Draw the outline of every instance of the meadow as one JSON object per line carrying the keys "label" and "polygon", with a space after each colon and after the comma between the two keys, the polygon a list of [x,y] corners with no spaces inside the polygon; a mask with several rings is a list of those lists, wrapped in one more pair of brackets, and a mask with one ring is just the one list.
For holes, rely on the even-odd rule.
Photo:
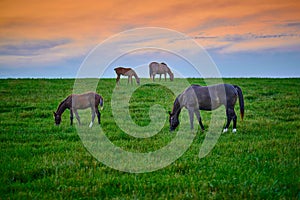
{"label": "meadow", "polygon": [[[69,111],[64,112],[60,127],[54,125],[53,113],[61,101],[73,91],[74,79],[0,79],[0,144],[1,148],[0,161],[0,199],[145,199],[300,199],[300,79],[234,78],[226,78],[222,82],[240,85],[243,91],[245,102],[245,117],[241,122],[237,103],[236,110],[238,117],[237,134],[229,132],[221,135],[217,143],[209,154],[203,158],[199,158],[199,148],[204,139],[206,132],[198,131],[191,145],[181,157],[168,166],[153,172],[143,173],[130,173],[116,170],[109,167],[100,162],[90,154],[82,143],[77,131],[77,122],[74,118],[74,126],[70,126]],[[130,114],[133,121],[140,126],[146,126],[150,123],[149,112],[149,107],[154,103],[160,104],[166,111],[165,115],[166,121],[160,132],[153,137],[145,139],[129,136],[116,125],[111,106],[111,95],[115,87],[115,79],[102,79],[97,86],[97,92],[103,96],[105,101],[104,109],[101,113],[101,126],[112,143],[128,151],[139,152],[148,152],[161,148],[173,140],[175,133],[170,133],[167,118],[167,111],[172,109],[173,102],[176,96],[172,92],[161,86],[149,83],[140,87],[126,85],[126,80],[122,79],[120,84],[136,88],[130,100]],[[82,127],[88,127],[90,120],[89,110],[88,114],[80,113],[83,123]],[[201,115],[206,129],[209,125],[210,113],[202,111]],[[203,79],[187,79],[192,84],[204,84]],[[95,123],[93,129],[100,125]],[[175,79],[174,84],[181,80]]]}

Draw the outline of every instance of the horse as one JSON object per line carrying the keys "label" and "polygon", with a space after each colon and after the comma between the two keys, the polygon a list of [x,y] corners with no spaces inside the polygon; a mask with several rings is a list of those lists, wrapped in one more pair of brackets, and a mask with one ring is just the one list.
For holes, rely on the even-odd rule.
{"label": "horse", "polygon": [[61,116],[66,109],[70,109],[70,125],[73,125],[73,114],[74,112],[79,125],[81,124],[79,115],[78,114],[77,109],[86,109],[90,107],[92,111],[92,119],[89,126],[91,128],[93,125],[94,120],[95,116],[95,112],[97,114],[98,122],[99,125],[100,123],[100,118],[101,114],[98,109],[98,105],[100,105],[100,108],[102,111],[104,103],[103,97],[98,94],[94,92],[86,92],[88,93],[80,94],[72,94],[70,95],[64,100],[60,103],[56,112],[53,112],[55,120],[55,125],[59,125],[61,121]]}
{"label": "horse", "polygon": [[222,105],[224,105],[226,109],[227,122],[224,129],[223,128],[223,133],[227,132],[230,124],[231,120],[233,120],[233,128],[232,132],[235,133],[236,131],[237,117],[235,113],[234,107],[238,97],[239,103],[241,119],[243,120],[244,114],[244,100],[242,91],[240,87],[236,85],[224,84],[216,84],[218,85],[207,86],[203,87],[199,85],[190,85],[182,94],[178,95],[174,102],[172,112],[169,111],[169,115],[170,131],[174,131],[179,124],[180,123],[178,117],[180,113],[182,108],[184,107],[188,110],[190,121],[190,126],[193,131],[194,112],[195,113],[202,131],[204,131],[204,127],[201,119],[199,110],[203,110],[210,111],[214,110],[218,108]]}
{"label": "horse", "polygon": [[117,75],[116,81],[118,85],[120,82],[120,77],[121,75],[126,76],[128,76],[128,84],[130,79],[131,83],[132,85],[132,76],[134,76],[136,80],[136,82],[139,86],[140,84],[140,79],[137,75],[135,71],[131,68],[118,67],[114,69]]}
{"label": "horse", "polygon": [[150,80],[151,78],[154,82],[155,75],[158,74],[160,75],[160,81],[161,79],[161,75],[164,74],[165,78],[165,82],[166,80],[166,73],[168,73],[171,81],[173,81],[174,77],[174,75],[170,69],[167,65],[168,64],[162,63],[152,62],[149,64],[149,68]]}

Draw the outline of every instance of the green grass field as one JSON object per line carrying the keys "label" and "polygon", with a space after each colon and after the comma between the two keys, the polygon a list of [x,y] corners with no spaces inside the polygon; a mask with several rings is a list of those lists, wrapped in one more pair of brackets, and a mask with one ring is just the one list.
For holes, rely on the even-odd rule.
{"label": "green grass field", "polygon": [[[59,103],[73,91],[74,79],[1,79],[0,84],[0,143],[1,149],[0,160],[0,199],[67,199],[71,198],[78,199],[233,199],[300,199],[300,79],[222,79],[226,83],[237,84],[243,89],[245,104],[245,119],[241,122],[237,104],[236,109],[238,116],[238,132],[234,134],[230,132],[221,135],[216,145],[210,153],[201,160],[198,156],[200,147],[204,139],[206,132],[197,132],[192,144],[180,158],[167,167],[153,172],[136,174],[119,171],[108,167],[95,159],[84,147],[77,133],[77,122],[74,118],[74,127],[69,126],[69,111],[65,112],[60,126],[55,126],[52,113],[56,110]],[[110,104],[112,92],[115,86],[115,79],[104,79],[99,82],[97,90],[105,99],[104,109],[101,113],[102,121],[101,126],[112,143],[128,151],[139,152],[148,152],[161,148],[173,140],[175,133],[170,133],[167,120],[161,131],[153,137],[145,139],[137,139],[124,133],[115,123]],[[160,86],[148,84],[138,88],[133,94],[130,100],[130,113],[134,122],[140,126],[145,126],[150,123],[149,112],[149,107],[154,103],[160,104],[166,111],[171,110],[175,96],[168,90]],[[87,127],[90,121],[90,114],[81,113],[83,127]],[[203,111],[201,113],[205,127],[209,126],[210,113]],[[204,84],[202,79],[187,79],[192,84]],[[122,79],[121,84],[126,85],[126,81]],[[175,79],[174,84],[181,80]]]}

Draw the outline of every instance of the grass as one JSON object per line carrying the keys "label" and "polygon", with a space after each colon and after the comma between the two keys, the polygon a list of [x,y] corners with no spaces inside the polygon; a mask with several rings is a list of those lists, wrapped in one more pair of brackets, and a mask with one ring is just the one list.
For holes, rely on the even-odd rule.
{"label": "grass", "polygon": [[[237,134],[228,133],[222,134],[213,150],[205,158],[199,159],[198,154],[206,132],[198,131],[189,149],[177,160],[167,167],[153,172],[136,174],[119,171],[108,167],[95,159],[84,147],[77,133],[76,125],[72,127],[69,124],[69,112],[64,113],[62,123],[59,127],[55,126],[52,114],[63,99],[73,91],[74,79],[1,79],[0,84],[0,143],[1,149],[0,160],[0,199],[41,199],[64,199],[68,198],[83,199],[95,198],[100,199],[232,199],[300,199],[300,160],[299,156],[300,138],[300,79],[223,79],[224,82],[238,85],[243,89],[245,102],[245,118],[242,123],[238,116]],[[130,136],[120,129],[115,122],[110,103],[116,80],[106,79],[99,82],[96,90],[105,98],[105,108],[102,112],[102,127],[110,141],[126,150],[134,152],[147,152],[159,149],[169,143],[176,135],[169,132],[167,120],[159,133],[150,138],[143,139]],[[129,109],[133,121],[140,126],[146,126],[150,124],[149,109],[153,103],[159,104],[166,110],[171,110],[175,96],[170,90],[158,85],[148,84],[141,87],[131,86],[136,88],[130,100]],[[88,126],[90,118],[90,113],[80,113],[84,126]],[[210,112],[201,112],[205,127],[209,126]],[[202,79],[188,79],[191,84],[204,84]],[[126,80],[122,80],[122,85],[126,84]],[[181,80],[176,79],[173,84]]]}

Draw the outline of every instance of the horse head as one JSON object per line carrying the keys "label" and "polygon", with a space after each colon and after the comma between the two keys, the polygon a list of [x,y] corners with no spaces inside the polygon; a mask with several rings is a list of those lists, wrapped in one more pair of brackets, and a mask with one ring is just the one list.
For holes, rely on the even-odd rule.
{"label": "horse head", "polygon": [[173,113],[169,111],[169,119],[170,127],[170,131],[174,131],[176,129],[180,122],[179,123],[178,117],[179,116],[177,116]]}
{"label": "horse head", "polygon": [[61,122],[61,115],[60,115],[55,112],[53,112],[55,121],[55,124],[58,126]]}
{"label": "horse head", "polygon": [[140,85],[140,78],[137,77],[136,80],[137,84]]}
{"label": "horse head", "polygon": [[169,75],[170,75],[170,80],[173,81],[174,79],[174,75],[171,71]]}

